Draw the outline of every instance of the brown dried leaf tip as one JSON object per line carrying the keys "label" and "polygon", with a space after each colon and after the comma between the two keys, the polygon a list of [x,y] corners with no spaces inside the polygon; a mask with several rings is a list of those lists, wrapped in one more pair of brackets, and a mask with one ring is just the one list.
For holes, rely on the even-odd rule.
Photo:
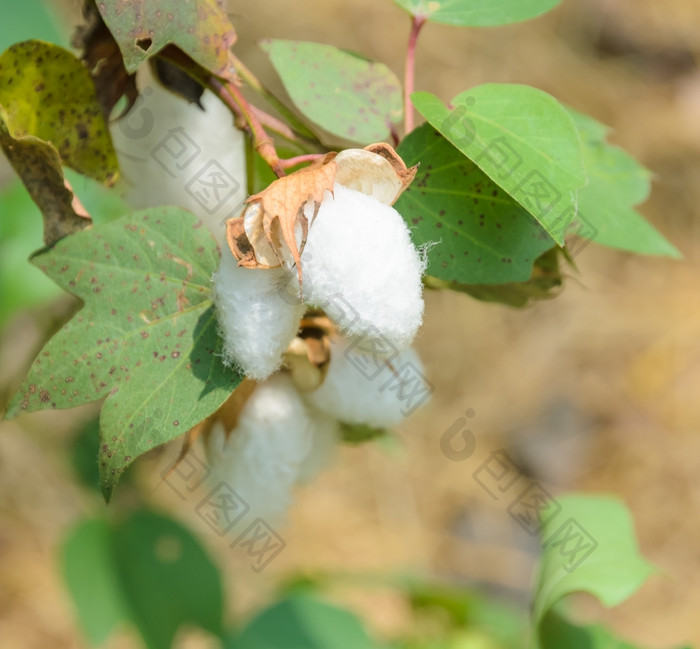
{"label": "brown dried leaf tip", "polygon": [[[248,198],[248,206],[241,216],[227,221],[227,238],[230,249],[240,266],[253,269],[266,269],[278,267],[284,264],[296,264],[300,286],[302,285],[302,272],[300,260],[310,227],[317,215],[327,190],[332,196],[335,183],[371,196],[386,204],[392,205],[415,177],[416,167],[408,168],[392,147],[385,143],[376,143],[362,149],[350,149],[337,153],[332,152],[307,167],[275,181],[263,191]],[[309,215],[308,205],[313,206],[313,213]]]}

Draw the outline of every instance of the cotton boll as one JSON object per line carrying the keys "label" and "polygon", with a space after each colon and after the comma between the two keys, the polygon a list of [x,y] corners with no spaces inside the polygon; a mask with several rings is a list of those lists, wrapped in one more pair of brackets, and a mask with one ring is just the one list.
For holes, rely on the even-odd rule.
{"label": "cotton boll", "polygon": [[208,439],[207,452],[214,481],[222,481],[232,488],[250,507],[249,517],[260,517],[273,526],[282,521],[291,501],[291,490],[298,478],[302,463],[309,454],[314,435],[307,410],[290,378],[284,374],[279,374],[256,387],[241,412],[235,428],[227,438],[222,424],[215,425]]}
{"label": "cotton boll", "polygon": [[389,362],[378,360],[369,353],[363,352],[360,345],[341,340],[332,342],[330,363],[324,382],[314,391],[304,395],[307,403],[337,420],[350,424],[364,424],[374,427],[395,427],[415,405],[426,398],[428,387],[423,378],[423,368],[417,353],[410,347],[390,358]]}
{"label": "cotton boll", "polygon": [[283,353],[296,334],[304,311],[304,305],[288,291],[289,274],[283,269],[258,270],[239,267],[228,246],[224,246],[220,267],[213,277],[214,287],[214,297],[220,329],[224,342],[224,362],[229,365],[236,365],[250,378],[261,381],[267,378],[281,366]]}
{"label": "cotton boll", "polygon": [[411,343],[422,321],[423,305],[421,278],[424,270],[424,262],[411,241],[408,229],[398,211],[374,198],[335,183],[333,196],[326,196],[310,229],[302,258],[305,302],[324,308],[332,315],[339,297],[346,306],[342,318],[335,319],[344,335],[383,337],[399,349]]}
{"label": "cotton boll", "polygon": [[126,117],[112,124],[110,128],[123,177],[122,186],[126,200],[135,208],[175,205],[191,211],[205,221],[221,246],[225,237],[225,219],[240,211],[246,195],[246,171],[243,134],[234,127],[231,113],[213,93],[205,91],[200,100],[204,110],[167,90],[150,78],[141,81],[141,94],[136,104]]}

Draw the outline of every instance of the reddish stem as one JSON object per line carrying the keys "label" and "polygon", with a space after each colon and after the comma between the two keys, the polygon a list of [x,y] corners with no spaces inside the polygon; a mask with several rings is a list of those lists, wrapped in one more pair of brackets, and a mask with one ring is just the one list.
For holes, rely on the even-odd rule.
{"label": "reddish stem", "polygon": [[286,159],[280,159],[280,165],[285,169],[301,164],[305,162],[312,162],[324,157],[325,154],[321,153],[316,153],[312,154],[306,154]]}
{"label": "reddish stem", "polygon": [[259,108],[253,105],[250,105],[250,109],[260,122],[262,126],[267,128],[279,134],[291,142],[297,142],[298,139],[293,131],[290,127],[280,120]]}
{"label": "reddish stem", "polygon": [[253,141],[254,147],[278,177],[283,177],[285,173],[278,156],[273,141],[263,127],[256,113],[248,103],[237,86],[230,82],[222,83],[216,78],[212,76],[208,81],[211,87],[215,89],[220,98],[232,108],[237,107],[248,125]]}
{"label": "reddish stem", "polygon": [[412,22],[405,62],[404,91],[405,134],[409,133],[413,130],[414,124],[414,110],[410,97],[414,90],[415,70],[415,54],[418,37],[422,27],[427,20],[425,16],[412,16]]}

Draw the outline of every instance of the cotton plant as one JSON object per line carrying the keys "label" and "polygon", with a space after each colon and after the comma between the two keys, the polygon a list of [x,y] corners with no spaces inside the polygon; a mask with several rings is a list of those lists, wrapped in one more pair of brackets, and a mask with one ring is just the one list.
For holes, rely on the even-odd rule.
{"label": "cotton plant", "polygon": [[[453,291],[460,297],[519,307],[558,295],[565,275],[560,271],[589,241],[639,254],[678,256],[678,251],[633,209],[648,194],[650,173],[623,151],[606,143],[606,127],[540,90],[525,85],[488,83],[468,88],[448,100],[415,89],[416,43],[429,22],[482,27],[531,19],[555,5],[557,0],[431,3],[396,0],[411,18],[403,81],[386,65],[322,43],[273,39],[259,44],[285,87],[282,100],[237,56],[235,28],[219,0],[188,3],[179,14],[164,12],[156,0],[126,0],[120,4],[86,2],[84,24],[73,42],[80,55],[39,40],[19,42],[0,55],[0,146],[43,214],[45,248],[32,257],[32,262],[85,305],[46,345],[8,406],[8,416],[102,400],[98,464],[103,495],[109,501],[123,472],[148,450],[184,436],[184,450],[201,433],[213,467],[273,517],[284,517],[295,484],[320,471],[349,427],[392,428],[413,410],[404,403],[407,367],[425,380],[421,364],[412,346],[424,316],[423,289]],[[65,165],[125,194],[137,210],[96,227],[62,172]]]}
{"label": "cotton plant", "polygon": [[[382,339],[400,350],[411,343],[422,321],[423,302],[421,281],[426,262],[413,243],[408,229],[400,214],[391,207],[416,173],[415,168],[410,171],[389,145],[374,145],[364,149],[352,149],[326,156],[323,161],[272,183],[266,190],[249,198],[244,215],[227,223],[228,249],[223,249],[221,266],[214,277],[215,299],[225,346],[225,362],[239,366],[250,377],[262,381],[281,366],[283,352],[296,333],[303,310],[314,307],[342,310],[338,324],[342,335]],[[293,300],[289,289],[297,289],[300,299]]]}
{"label": "cotton plant", "polygon": [[[270,38],[259,43],[285,88],[283,100],[238,57],[237,33],[223,0],[86,2],[73,52],[39,39],[17,42],[0,55],[0,147],[44,218],[44,246],[30,261],[83,305],[46,344],[8,405],[7,416],[100,402],[98,468],[101,493],[109,503],[124,471],[150,450],[171,442],[181,445],[180,459],[200,440],[206,451],[212,489],[194,508],[227,544],[253,551],[260,528],[283,549],[279,531],[293,502],[296,485],[309,482],[330,463],[340,442],[363,441],[409,417],[430,395],[429,379],[412,345],[423,320],[423,290],[452,291],[444,300],[478,300],[520,307],[559,295],[565,274],[562,270],[591,242],[636,254],[677,257],[679,251],[634,210],[649,194],[651,173],[607,139],[607,127],[541,90],[521,84],[483,83],[444,98],[414,88],[419,36],[434,23],[480,29],[533,19],[558,5],[560,0],[394,0],[409,29],[402,80],[386,65],[327,44]],[[136,626],[148,646],[169,647],[185,620],[237,646],[307,643],[297,635],[314,620],[318,646],[334,645],[339,622],[353,647],[373,644],[349,614],[312,605],[307,595],[275,606],[237,630],[223,629],[221,586],[197,541],[161,515],[140,511],[82,521],[64,561],[91,645],[100,645],[125,616]],[[547,523],[547,541],[533,602],[532,649],[554,631],[557,647],[612,639],[597,626],[576,628],[552,612],[562,594],[585,589],[609,606],[635,590],[649,572],[632,541],[632,524],[624,510],[606,498],[557,497],[558,522]],[[64,177],[64,166],[124,194],[135,210],[93,227],[90,210],[102,210]],[[212,498],[223,483],[247,504],[254,525],[228,519]],[[388,638],[391,646],[420,645],[418,637]],[[440,642],[449,647],[462,638],[452,627]],[[564,552],[571,532],[585,544]],[[381,35],[396,50],[394,24]],[[451,348],[460,353],[457,328]]]}

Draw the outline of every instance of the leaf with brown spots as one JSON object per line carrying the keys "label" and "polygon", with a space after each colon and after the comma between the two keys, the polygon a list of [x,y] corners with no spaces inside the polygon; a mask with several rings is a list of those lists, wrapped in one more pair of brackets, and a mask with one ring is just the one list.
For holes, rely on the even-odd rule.
{"label": "leaf with brown spots", "polygon": [[228,17],[224,0],[201,0],[186,2],[179,0],[132,0],[106,1],[98,0],[97,5],[99,11],[121,50],[126,70],[130,73],[134,72],[142,62],[156,54],[169,44],[175,45],[202,67],[220,76],[227,76],[229,50],[236,40],[235,30]]}
{"label": "leaf with brown spots", "polygon": [[118,163],[106,123],[101,110],[89,72],[75,56],[63,48],[39,41],[32,40],[14,44],[0,56],[0,103],[5,113],[4,117],[9,135],[16,140],[33,137],[53,145],[63,165],[70,167],[82,174],[108,184],[114,180],[118,172]]}
{"label": "leaf with brown spots", "polygon": [[410,228],[415,245],[434,244],[427,250],[428,264],[427,273],[443,281],[471,285],[497,285],[528,281],[533,271],[533,265],[540,255],[555,246],[555,242],[530,214],[430,125],[424,124],[408,135],[399,146],[398,151],[408,164],[420,163],[415,180],[394,205]]}
{"label": "leaf with brown spots", "polygon": [[265,40],[261,44],[283,82],[286,90],[297,108],[309,120],[334,136],[363,145],[387,139],[403,116],[403,107],[401,83],[394,73],[384,64],[368,60],[354,54],[326,44],[286,40]]}
{"label": "leaf with brown spots", "polygon": [[38,253],[31,261],[63,288],[82,299],[86,305],[42,350],[8,409],[8,416],[50,408],[68,408],[104,398],[100,419],[101,440],[99,466],[103,492],[108,500],[123,470],[140,455],[188,431],[218,409],[243,378],[222,365],[215,317],[212,306],[210,277],[218,265],[219,255],[216,244],[206,227],[190,213],[177,208],[160,208],[135,213],[59,241],[51,250]]}
{"label": "leaf with brown spots", "polygon": [[57,46],[37,41],[26,41],[13,46],[0,55],[0,146],[44,216],[44,242],[50,246],[64,236],[79,231],[91,222],[64,181],[62,165],[68,165],[83,174],[108,183],[115,177],[118,169],[116,155],[88,72],[71,53]]}

